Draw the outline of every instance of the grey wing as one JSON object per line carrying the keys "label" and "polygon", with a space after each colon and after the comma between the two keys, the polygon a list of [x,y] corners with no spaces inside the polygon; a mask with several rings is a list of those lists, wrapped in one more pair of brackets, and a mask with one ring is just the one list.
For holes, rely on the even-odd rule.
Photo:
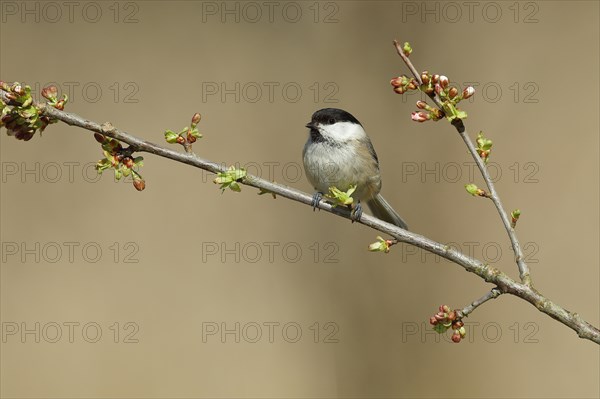
{"label": "grey wing", "polygon": [[372,144],[370,140],[370,139],[367,138],[366,144],[369,151],[369,152],[378,165],[379,161],[378,162],[378,157]]}

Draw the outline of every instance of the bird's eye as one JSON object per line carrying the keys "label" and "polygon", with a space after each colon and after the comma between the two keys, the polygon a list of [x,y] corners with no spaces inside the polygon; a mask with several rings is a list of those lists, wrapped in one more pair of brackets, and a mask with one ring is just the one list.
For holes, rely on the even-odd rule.
{"label": "bird's eye", "polygon": [[335,123],[335,119],[334,118],[330,118],[329,120],[329,124],[334,124]]}

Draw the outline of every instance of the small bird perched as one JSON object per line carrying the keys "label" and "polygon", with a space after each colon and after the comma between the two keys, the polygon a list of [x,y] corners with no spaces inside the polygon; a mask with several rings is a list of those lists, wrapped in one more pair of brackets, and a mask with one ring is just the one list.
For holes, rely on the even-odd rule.
{"label": "small bird perched", "polygon": [[370,140],[360,122],[352,115],[344,110],[333,108],[325,108],[315,112],[306,127],[310,129],[309,136],[303,150],[303,159],[305,172],[309,181],[317,191],[313,198],[313,207],[317,206],[324,193],[328,192],[330,187],[334,187],[346,192],[353,185],[357,187],[352,196],[357,202],[352,215],[355,220],[360,220],[362,212],[361,200],[366,201],[374,216],[404,229],[408,226],[383,197],[379,193],[381,189],[381,180],[378,158]]}

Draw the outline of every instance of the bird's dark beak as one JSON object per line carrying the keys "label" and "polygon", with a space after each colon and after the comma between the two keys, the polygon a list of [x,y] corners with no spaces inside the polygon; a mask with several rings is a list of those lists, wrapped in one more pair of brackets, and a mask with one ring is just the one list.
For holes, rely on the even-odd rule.
{"label": "bird's dark beak", "polygon": [[311,121],[312,122],[307,123],[305,127],[311,129],[315,129],[316,127],[316,125]]}

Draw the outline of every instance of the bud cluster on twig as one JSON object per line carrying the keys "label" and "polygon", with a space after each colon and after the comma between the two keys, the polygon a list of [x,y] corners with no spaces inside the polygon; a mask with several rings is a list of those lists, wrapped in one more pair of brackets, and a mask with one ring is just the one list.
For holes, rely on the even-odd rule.
{"label": "bud cluster on twig", "polygon": [[[28,141],[33,137],[36,131],[42,132],[50,124],[58,121],[42,114],[34,102],[31,93],[31,87],[27,85],[24,86],[17,82],[10,85],[0,80],[0,90],[4,91],[8,102],[0,99],[0,127],[6,127],[8,135],[13,136],[19,140]],[[47,86],[42,91],[42,96],[48,100],[49,105],[59,110],[63,110],[68,98],[65,93],[59,100],[57,86]]]}
{"label": "bud cluster on twig", "polygon": [[390,247],[398,243],[398,241],[396,240],[384,239],[380,236],[376,236],[378,241],[373,243],[368,246],[368,250],[372,252],[380,252],[389,253],[390,251]]}
{"label": "bud cluster on twig", "polygon": [[132,147],[123,148],[119,141],[95,132],[94,137],[102,146],[105,157],[96,163],[96,169],[100,175],[105,170],[110,168],[114,170],[115,177],[118,181],[123,177],[127,177],[131,175],[133,179],[133,185],[137,191],[141,191],[145,189],[145,181],[138,172],[139,168],[143,166],[143,157],[132,157],[133,149]]}
{"label": "bud cluster on twig", "polygon": [[441,334],[445,333],[450,327],[454,332],[451,338],[453,342],[458,343],[466,336],[466,332],[463,321],[458,316],[458,310],[452,310],[446,305],[441,305],[438,312],[433,316],[429,320],[435,331]]}
{"label": "bud cluster on twig", "polygon": [[492,140],[485,138],[483,133],[481,130],[478,134],[476,141],[477,145],[476,150],[482,160],[487,164],[491,151],[491,149],[493,144]]}
{"label": "bud cluster on twig", "polygon": [[393,87],[394,92],[398,94],[402,94],[410,90],[416,90],[418,86],[418,82],[413,78],[409,78],[405,75],[401,75],[390,80],[390,83]]}
{"label": "bud cluster on twig", "polygon": [[466,191],[470,194],[474,196],[478,196],[487,198],[491,198],[490,197],[489,193],[484,190],[480,188],[476,185],[471,183],[466,185],[465,186]]}
{"label": "bud cluster on twig", "polygon": [[436,121],[445,116],[450,121],[457,119],[463,119],[467,117],[466,112],[458,109],[456,106],[461,100],[471,97],[474,93],[474,89],[471,85],[460,92],[458,88],[451,85],[447,76],[435,74],[431,74],[427,71],[423,71],[420,76],[422,84],[419,85],[413,78],[409,78],[404,75],[394,78],[390,81],[396,93],[401,94],[409,90],[413,90],[418,89],[432,98],[437,96],[442,104],[442,109],[434,108],[428,106],[422,101],[417,101],[417,107],[423,111],[412,112],[411,117],[412,121],[423,122],[430,120]]}
{"label": "bud cluster on twig", "polygon": [[232,165],[226,170],[222,172],[217,173],[217,177],[212,182],[216,184],[220,184],[220,189],[224,192],[226,188],[228,188],[236,192],[240,192],[241,188],[239,184],[247,175],[247,171],[243,168],[238,169]]}
{"label": "bud cluster on twig", "polygon": [[511,227],[514,229],[516,226],[516,224],[520,217],[521,213],[522,212],[518,209],[516,209],[511,212]]}
{"label": "bud cluster on twig", "polygon": [[165,139],[170,144],[177,143],[183,145],[186,151],[187,152],[191,152],[191,146],[197,139],[202,137],[202,134],[198,131],[197,126],[201,119],[201,115],[199,113],[195,113],[191,120],[190,126],[185,127],[177,133],[167,129],[164,133]]}

